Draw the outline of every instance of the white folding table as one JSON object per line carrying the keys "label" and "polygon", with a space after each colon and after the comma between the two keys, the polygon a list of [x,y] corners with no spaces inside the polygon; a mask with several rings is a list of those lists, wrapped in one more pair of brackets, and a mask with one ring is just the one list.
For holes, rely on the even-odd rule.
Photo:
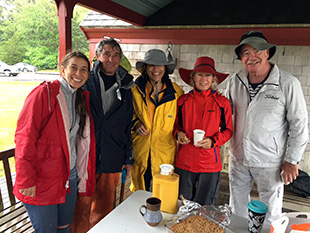
{"label": "white folding table", "polygon": [[[140,206],[145,204],[146,199],[152,196],[152,193],[150,192],[140,190],[135,192],[124,201],[111,212],[90,230],[88,233],[153,233],[167,233],[167,229],[164,224],[174,215],[162,212],[163,218],[161,222],[158,226],[154,227],[149,226],[144,220],[139,211]],[[231,215],[231,223],[228,227],[234,231],[227,229],[224,231],[227,233],[235,232],[238,233],[248,233],[247,226],[247,219],[235,215]],[[263,229],[261,233],[269,233],[269,229]]]}

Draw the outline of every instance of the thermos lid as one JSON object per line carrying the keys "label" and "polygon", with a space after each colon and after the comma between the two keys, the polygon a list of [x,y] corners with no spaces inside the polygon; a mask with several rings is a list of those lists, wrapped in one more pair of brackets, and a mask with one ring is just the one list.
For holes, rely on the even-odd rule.
{"label": "thermos lid", "polygon": [[255,200],[248,203],[248,209],[249,209],[254,212],[260,214],[264,214],[268,212],[268,208],[265,203],[262,202],[257,200]]}
{"label": "thermos lid", "polygon": [[169,175],[173,173],[174,167],[170,164],[164,164],[160,165],[160,173],[163,175]]}

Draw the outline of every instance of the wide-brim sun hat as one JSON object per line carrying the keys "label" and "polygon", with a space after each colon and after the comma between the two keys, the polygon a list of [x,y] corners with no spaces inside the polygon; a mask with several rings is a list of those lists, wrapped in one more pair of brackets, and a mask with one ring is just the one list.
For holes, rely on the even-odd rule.
{"label": "wide-brim sun hat", "polygon": [[221,73],[222,72],[217,72],[215,68],[214,61],[212,58],[208,57],[204,56],[206,57],[201,57],[197,58],[195,63],[194,65],[194,69],[189,69],[179,68],[179,73],[183,81],[188,84],[191,85],[191,76],[190,76],[192,72],[200,72],[204,73],[215,74],[218,80],[218,84],[219,84],[225,80],[229,74]]}
{"label": "wide-brim sun hat", "polygon": [[239,45],[235,48],[235,52],[237,56],[238,59],[241,60],[240,53],[240,51],[243,45],[247,44],[260,51],[270,49],[269,51],[269,55],[268,60],[272,58],[275,53],[276,49],[276,45],[267,43],[267,40],[263,33],[259,31],[250,31],[242,35]]}
{"label": "wide-brim sun hat", "polygon": [[160,66],[162,65],[166,66],[168,74],[172,74],[174,70],[175,66],[175,62],[173,61],[168,61],[168,60],[165,53],[161,50],[157,49],[150,49],[152,50],[148,50],[145,54],[144,60],[136,62],[136,69],[141,73],[143,72],[145,63],[146,64],[149,65],[156,65]]}

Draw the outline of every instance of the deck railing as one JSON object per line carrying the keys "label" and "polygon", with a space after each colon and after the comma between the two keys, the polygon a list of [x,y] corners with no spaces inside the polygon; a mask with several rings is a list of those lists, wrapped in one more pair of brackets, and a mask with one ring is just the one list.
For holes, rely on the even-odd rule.
{"label": "deck railing", "polygon": [[[11,207],[12,206],[16,204],[16,200],[14,195],[13,194],[13,187],[12,176],[9,162],[9,158],[11,158],[15,156],[15,148],[11,148],[3,151],[0,151],[0,161],[2,161],[5,177],[8,192],[8,196],[10,203]],[[0,210],[1,212],[4,208],[4,204],[1,192],[1,188],[0,191]]]}

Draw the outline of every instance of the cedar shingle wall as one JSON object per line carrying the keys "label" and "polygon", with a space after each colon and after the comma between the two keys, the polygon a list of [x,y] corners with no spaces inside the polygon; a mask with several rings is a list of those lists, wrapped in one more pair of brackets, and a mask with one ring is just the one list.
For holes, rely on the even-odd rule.
{"label": "cedar shingle wall", "polygon": [[[172,50],[173,56],[177,58],[177,67],[175,71],[172,75],[172,80],[179,84],[186,92],[192,89],[179,78],[178,67],[193,69],[196,58],[200,56],[211,56],[215,61],[216,69],[221,72],[233,73],[238,71],[242,66],[239,60],[235,60],[234,48],[237,46],[227,45],[174,45]],[[298,78],[301,83],[308,109],[308,113],[310,113],[310,46],[277,46],[277,51],[271,61],[279,66],[279,68],[291,73]],[[134,68],[137,60],[143,60],[146,51],[153,48],[158,48],[166,51],[168,45],[157,45],[145,44],[141,45],[137,44],[121,44],[124,53],[129,59],[133,68],[131,72],[136,78],[139,74]],[[300,164],[301,169],[310,174],[310,146],[309,142],[303,160]],[[225,82],[218,87],[221,92],[225,89]]]}

